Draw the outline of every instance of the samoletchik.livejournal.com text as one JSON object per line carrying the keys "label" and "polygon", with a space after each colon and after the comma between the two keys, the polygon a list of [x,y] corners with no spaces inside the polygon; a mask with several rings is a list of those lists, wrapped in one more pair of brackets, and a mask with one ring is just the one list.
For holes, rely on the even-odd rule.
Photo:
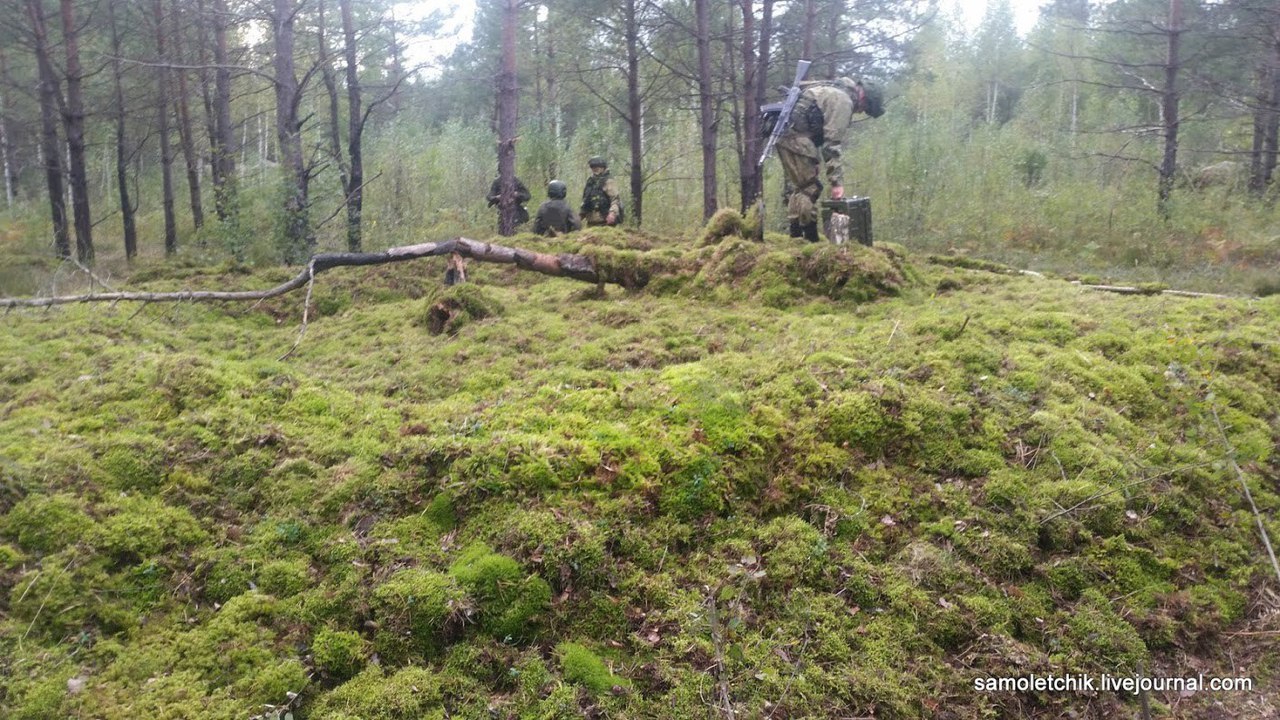
{"label": "samoletchik.livejournal.com text", "polygon": [[1087,694],[1102,692],[1128,693],[1136,695],[1142,692],[1195,692],[1252,691],[1254,686],[1252,678],[1233,678],[1207,677],[1203,675],[1176,677],[1151,677],[1135,675],[1103,675],[1066,674],[1060,675],[1035,675],[1012,677],[978,677],[973,680],[974,690],[980,692],[1073,692]]}

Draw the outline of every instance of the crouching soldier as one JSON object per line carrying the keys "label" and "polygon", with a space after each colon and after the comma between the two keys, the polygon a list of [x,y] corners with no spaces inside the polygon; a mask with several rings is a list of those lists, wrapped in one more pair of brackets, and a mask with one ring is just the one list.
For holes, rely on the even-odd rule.
{"label": "crouching soldier", "polygon": [[552,237],[581,229],[581,222],[578,216],[565,200],[568,188],[564,182],[557,180],[552,180],[547,187],[548,200],[541,204],[536,213],[533,229],[534,233]]}

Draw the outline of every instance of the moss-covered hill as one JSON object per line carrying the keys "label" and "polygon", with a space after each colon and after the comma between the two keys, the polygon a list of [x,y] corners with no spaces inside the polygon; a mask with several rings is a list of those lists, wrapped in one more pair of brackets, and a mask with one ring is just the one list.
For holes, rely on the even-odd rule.
{"label": "moss-covered hill", "polygon": [[[730,239],[698,250],[702,263],[628,293],[473,263],[464,289],[441,292],[442,261],[330,272],[317,280],[312,321],[297,351],[277,361],[297,337],[301,294],[258,305],[82,306],[7,315],[0,341],[0,710],[5,718],[247,718],[264,713],[316,720],[454,718],[1134,717],[1140,699],[1114,693],[976,692],[974,678],[1059,673],[1250,676],[1252,693],[1151,694],[1153,717],[1262,717],[1275,709],[1277,588],[1231,459],[1239,465],[1274,537],[1279,537],[1280,302],[1109,296],[1054,281],[927,264],[892,252],[822,248],[764,253]],[[142,287],[268,287],[284,274],[162,269],[134,279]]]}

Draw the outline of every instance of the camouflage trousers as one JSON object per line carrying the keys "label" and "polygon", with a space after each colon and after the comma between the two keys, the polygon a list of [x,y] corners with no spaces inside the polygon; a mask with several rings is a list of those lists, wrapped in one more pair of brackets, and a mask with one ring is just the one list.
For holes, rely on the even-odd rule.
{"label": "camouflage trousers", "polygon": [[782,135],[777,144],[778,154],[788,181],[794,189],[789,196],[787,216],[789,220],[798,222],[803,226],[817,221],[817,212],[816,203],[820,195],[822,186],[819,180],[821,164],[819,150],[809,136],[790,129]]}

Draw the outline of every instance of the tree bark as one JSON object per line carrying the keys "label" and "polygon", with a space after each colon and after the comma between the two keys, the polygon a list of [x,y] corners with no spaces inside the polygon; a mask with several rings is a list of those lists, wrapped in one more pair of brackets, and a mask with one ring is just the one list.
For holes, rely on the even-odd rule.
{"label": "tree bark", "polygon": [[226,0],[214,0],[213,6],[214,18],[214,94],[213,98],[215,135],[211,147],[216,212],[220,220],[227,221],[236,213],[235,142],[230,110],[231,82],[227,34],[229,13]]}
{"label": "tree bark", "polygon": [[336,267],[379,265],[456,254],[477,261],[514,265],[518,268],[556,277],[563,277],[594,284],[615,284],[630,288],[644,287],[650,275],[644,269],[600,267],[590,256],[576,254],[549,254],[459,237],[451,240],[397,247],[376,253],[324,253],[313,256],[295,277],[272,288],[252,291],[200,291],[186,290],[175,292],[116,292],[36,298],[0,298],[0,308],[41,307],[88,302],[177,302],[200,301],[246,301],[272,298],[306,286],[315,275]]}
{"label": "tree bark", "polygon": [[1161,113],[1164,139],[1163,157],[1159,170],[1158,197],[1158,210],[1161,216],[1167,219],[1170,211],[1169,202],[1176,175],[1179,122],[1179,96],[1177,85],[1180,60],[1179,56],[1183,17],[1183,0],[1170,0],[1168,15],[1168,47],[1165,68],[1165,79],[1162,91]]}
{"label": "tree bark", "polygon": [[339,0],[342,19],[348,105],[348,158],[346,196],[347,224],[347,245],[350,252],[358,252],[362,246],[363,169],[362,141],[365,117],[362,105],[362,92],[359,76],[356,33],[351,0]]}
{"label": "tree bark", "polygon": [[813,60],[813,55],[814,49],[813,44],[816,27],[817,11],[817,0],[804,0],[804,23],[802,31],[801,59]]}
{"label": "tree bark", "polygon": [[640,87],[640,26],[637,7],[639,0],[625,0],[624,7],[625,37],[627,70],[628,124],[628,134],[630,154],[630,174],[629,179],[631,198],[633,223],[638,227],[642,224],[643,212],[643,106]]}
{"label": "tree bark", "polygon": [[744,214],[754,201],[760,191],[758,158],[760,153],[759,120],[759,107],[761,103],[757,94],[758,84],[756,78],[758,67],[756,56],[757,43],[753,0],[738,0],[743,17],[741,50],[743,79],[743,152],[740,158],[741,207]]}
{"label": "tree bark", "polygon": [[1277,137],[1280,133],[1280,5],[1269,11],[1269,21],[1265,23],[1267,44],[1256,74],[1257,85],[1253,117],[1253,133],[1251,153],[1249,188],[1253,195],[1260,197],[1264,195],[1272,182],[1277,160]]}
{"label": "tree bark", "polygon": [[109,0],[107,8],[112,51],[112,66],[116,129],[116,175],[123,231],[124,246],[127,260],[132,261],[137,255],[137,238],[135,212],[129,193],[127,168],[130,156],[127,146],[126,108],[122,82],[121,53],[121,45],[116,14],[117,0]]}
{"label": "tree bark", "polygon": [[166,256],[174,254],[177,249],[177,235],[172,176],[173,152],[170,140],[169,112],[170,108],[168,73],[167,64],[169,60],[166,50],[166,42],[164,26],[164,8],[162,0],[153,0],[153,6],[157,59],[160,66],[156,68],[157,88],[157,128],[161,154],[162,201],[164,221],[164,243]]}
{"label": "tree bark", "polygon": [[516,222],[515,147],[517,126],[518,92],[516,69],[516,30],[519,8],[519,0],[505,0],[503,5],[502,28],[501,68],[498,77],[498,171],[500,183],[499,214],[499,234],[505,236],[513,235]]}
{"label": "tree bark", "polygon": [[700,128],[703,168],[703,194],[704,220],[708,219],[717,211],[717,117],[711,63],[709,5],[710,0],[694,0],[696,20],[696,36],[698,71],[697,83],[699,92]]}
{"label": "tree bark", "polygon": [[94,258],[88,179],[86,163],[85,114],[82,93],[82,82],[83,78],[79,55],[79,30],[76,25],[72,0],[61,0],[60,5],[66,63],[67,93],[63,114],[69,158],[68,179],[72,197],[77,257],[81,263],[90,264]]}
{"label": "tree bark", "polygon": [[[179,126],[179,141],[185,164],[191,211],[194,227],[198,229],[203,225],[203,211],[198,162],[195,150],[195,138],[190,115],[189,90],[185,70],[178,70],[175,74],[177,81],[177,92],[175,101]],[[178,0],[172,0],[171,10],[172,26],[172,38],[179,61],[185,59],[185,55],[180,48],[184,44]]]}
{"label": "tree bark", "polygon": [[40,153],[45,172],[53,229],[55,254],[61,258],[69,258],[71,253],[57,124],[59,90],[49,53],[44,13],[41,0],[27,0],[28,17],[32,25],[39,79],[39,101],[41,112],[41,138]]}
{"label": "tree bark", "polygon": [[283,259],[286,264],[302,262],[312,253],[315,243],[308,216],[308,197],[309,173],[303,153],[301,135],[301,122],[298,116],[301,97],[301,89],[295,71],[295,17],[299,9],[295,0],[273,0],[273,60],[276,107],[276,130],[281,162],[288,174],[284,208],[285,218],[283,244]]}
{"label": "tree bark", "polygon": [[[7,120],[7,97],[0,91],[0,163],[4,177],[6,206],[11,208],[16,199],[17,181],[16,163],[12,141]],[[4,53],[0,50],[0,77],[8,76],[7,63]]]}

